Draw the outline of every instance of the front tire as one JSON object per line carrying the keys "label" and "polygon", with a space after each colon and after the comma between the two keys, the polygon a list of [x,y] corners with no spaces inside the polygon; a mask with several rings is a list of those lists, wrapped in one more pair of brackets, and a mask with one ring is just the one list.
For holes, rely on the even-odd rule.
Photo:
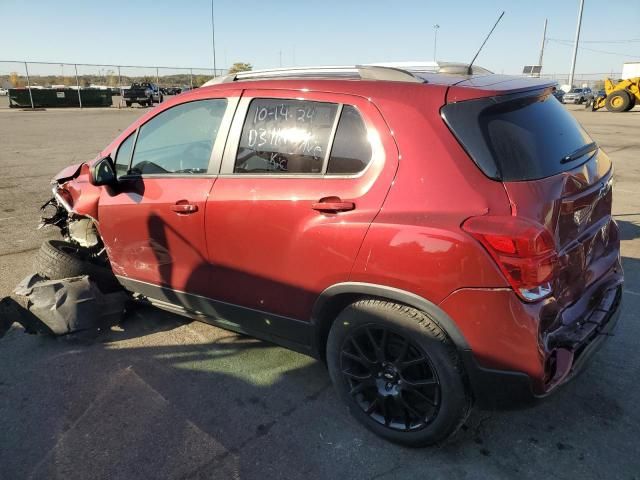
{"label": "front tire", "polygon": [[108,267],[93,263],[88,260],[88,253],[85,249],[70,242],[55,239],[45,241],[36,255],[34,262],[34,271],[42,277],[52,280],[57,280],[84,275],[88,275],[91,280],[95,282],[99,289],[104,293],[108,293],[123,289],[112,272]]}
{"label": "front tire", "polygon": [[379,436],[395,443],[413,447],[425,446],[442,442],[455,433],[465,420],[470,410],[471,398],[466,387],[463,370],[455,347],[435,321],[422,312],[410,307],[376,299],[367,299],[356,302],[344,309],[335,320],[330,331],[327,346],[327,360],[330,376],[341,398],[360,422]]}

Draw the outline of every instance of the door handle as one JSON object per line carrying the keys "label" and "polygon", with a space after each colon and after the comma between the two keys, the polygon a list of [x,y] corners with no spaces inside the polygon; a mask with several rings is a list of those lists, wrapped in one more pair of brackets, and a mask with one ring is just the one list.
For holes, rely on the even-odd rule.
{"label": "door handle", "polygon": [[339,212],[349,211],[355,209],[355,203],[350,201],[343,201],[338,197],[326,197],[317,202],[312,204],[312,209],[322,212],[334,213]]}
{"label": "door handle", "polygon": [[198,211],[198,206],[193,204],[186,203],[186,201],[180,201],[170,207],[172,211],[173,211],[179,214],[189,214],[194,213]]}

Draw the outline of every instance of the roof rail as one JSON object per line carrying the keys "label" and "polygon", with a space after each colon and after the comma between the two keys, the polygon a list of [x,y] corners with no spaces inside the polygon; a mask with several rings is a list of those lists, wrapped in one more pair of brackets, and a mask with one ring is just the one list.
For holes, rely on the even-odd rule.
{"label": "roof rail", "polygon": [[425,83],[426,81],[407,70],[389,66],[367,65],[358,65],[354,66],[328,66],[284,68],[260,70],[246,71],[215,78],[205,83],[203,87],[217,84],[237,81],[248,80],[300,77],[359,78],[365,80],[375,80],[400,81],[418,83]]}
{"label": "roof rail", "polygon": [[478,66],[473,66],[471,73],[467,64],[450,62],[386,62],[372,64],[349,66],[330,66],[296,67],[245,71],[214,78],[207,82],[203,86],[246,80],[311,77],[334,78],[358,78],[364,80],[373,80],[396,81],[419,83],[427,83],[426,79],[421,77],[420,73],[436,73],[460,75],[489,74],[493,72]]}

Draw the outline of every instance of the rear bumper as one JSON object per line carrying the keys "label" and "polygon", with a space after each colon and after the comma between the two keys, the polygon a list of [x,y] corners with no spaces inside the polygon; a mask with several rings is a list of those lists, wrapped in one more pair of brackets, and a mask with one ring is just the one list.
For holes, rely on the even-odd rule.
{"label": "rear bumper", "polygon": [[[480,365],[472,352],[468,350],[461,352],[470,385],[477,405],[482,408],[511,408],[525,406],[549,395],[562,385],[568,382],[580,374],[604,343],[613,333],[618,323],[622,307],[622,283],[614,287],[615,297],[610,309],[603,315],[594,331],[580,343],[576,344],[568,357],[564,358],[564,370],[557,374],[543,393],[537,392],[534,383],[529,375],[523,372],[487,368]],[[593,313],[602,311],[597,309]]]}

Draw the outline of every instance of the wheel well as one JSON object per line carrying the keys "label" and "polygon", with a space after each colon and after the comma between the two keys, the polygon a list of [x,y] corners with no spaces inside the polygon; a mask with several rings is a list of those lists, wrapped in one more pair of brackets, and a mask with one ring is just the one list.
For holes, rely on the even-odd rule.
{"label": "wheel well", "polygon": [[312,323],[314,327],[313,350],[315,355],[324,362],[326,355],[326,344],[329,332],[334,320],[342,310],[352,303],[363,298],[373,298],[405,305],[416,309],[428,315],[447,334],[458,350],[470,350],[466,340],[453,321],[447,314],[434,304],[415,294],[391,287],[353,282],[334,285],[327,289],[321,294],[313,308]]}
{"label": "wheel well", "polygon": [[324,362],[326,361],[326,346],[329,333],[335,319],[341,311],[349,305],[365,297],[358,293],[342,293],[331,297],[325,302],[319,311],[317,317],[314,317],[315,329],[314,349],[317,356]]}

